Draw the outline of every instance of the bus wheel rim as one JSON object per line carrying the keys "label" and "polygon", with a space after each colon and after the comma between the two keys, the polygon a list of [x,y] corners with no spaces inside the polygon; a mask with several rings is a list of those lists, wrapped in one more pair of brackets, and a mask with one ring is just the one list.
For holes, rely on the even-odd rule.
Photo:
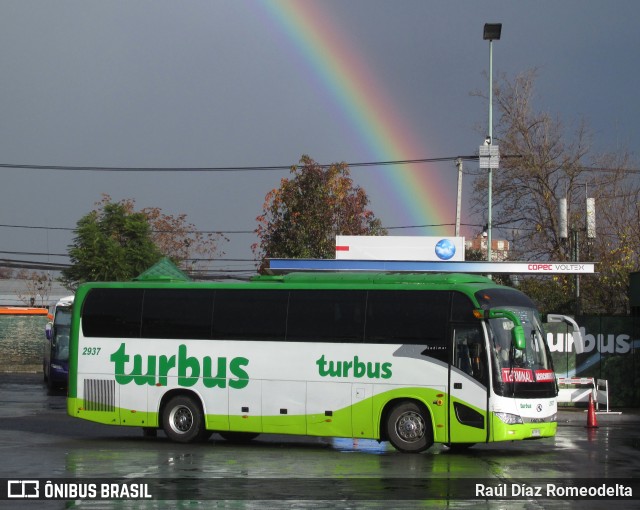
{"label": "bus wheel rim", "polygon": [[188,407],[184,406],[178,406],[171,411],[170,416],[170,421],[172,428],[175,432],[183,434],[187,432],[192,428],[193,424],[193,415],[191,411]]}
{"label": "bus wheel rim", "polygon": [[423,417],[418,413],[411,411],[401,414],[396,422],[396,432],[401,439],[406,442],[415,442],[419,441],[424,437],[425,431],[425,423]]}

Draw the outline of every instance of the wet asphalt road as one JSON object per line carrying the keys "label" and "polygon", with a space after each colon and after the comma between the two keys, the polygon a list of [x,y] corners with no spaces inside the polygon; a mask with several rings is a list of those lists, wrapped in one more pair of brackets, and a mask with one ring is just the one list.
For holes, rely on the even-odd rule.
{"label": "wet asphalt road", "polygon": [[[640,486],[635,487],[634,499],[576,501],[571,498],[521,498],[505,502],[494,496],[477,498],[475,485],[479,482],[513,490],[522,480],[539,485],[559,481],[560,486],[580,484],[584,480],[612,485],[640,478],[640,422],[637,412],[625,412],[619,416],[598,416],[599,428],[586,429],[586,415],[583,411],[561,412],[557,437],[547,440],[479,445],[463,453],[452,453],[444,446],[436,445],[421,455],[398,454],[389,444],[361,440],[282,436],[262,436],[248,444],[232,444],[215,435],[205,445],[181,445],[169,442],[161,431],[156,438],[143,437],[140,428],[108,427],[67,417],[64,393],[48,394],[39,374],[0,374],[0,478],[18,479],[121,478],[137,481],[153,481],[153,491],[174,502],[155,499],[143,501],[85,500],[51,501],[0,501],[0,508],[325,508],[414,508],[418,507],[481,508],[621,508],[640,507]],[[217,501],[216,490],[225,501]]]}

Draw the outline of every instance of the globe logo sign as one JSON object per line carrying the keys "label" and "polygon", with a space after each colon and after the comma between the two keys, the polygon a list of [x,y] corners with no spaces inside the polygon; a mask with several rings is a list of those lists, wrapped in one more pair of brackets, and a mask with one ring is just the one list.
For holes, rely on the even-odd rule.
{"label": "globe logo sign", "polygon": [[435,252],[438,257],[442,260],[448,260],[452,258],[455,254],[456,250],[454,243],[447,239],[442,239],[436,244],[435,248]]}

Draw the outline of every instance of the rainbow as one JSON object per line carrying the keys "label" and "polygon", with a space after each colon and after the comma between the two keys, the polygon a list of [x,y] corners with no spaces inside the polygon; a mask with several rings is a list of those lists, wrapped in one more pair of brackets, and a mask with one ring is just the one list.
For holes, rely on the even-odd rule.
{"label": "rainbow", "polygon": [[[364,60],[342,34],[337,22],[330,17],[328,4],[318,1],[287,0],[261,2],[257,3],[304,59],[323,89],[337,106],[345,120],[352,126],[372,160],[380,161],[418,159],[430,157],[422,141],[417,139],[415,131],[407,120],[399,116],[393,100],[383,89],[380,78],[368,69]],[[423,166],[399,166],[377,170],[376,182],[393,203],[397,216],[394,220],[404,225],[447,225],[430,229],[425,235],[453,235],[453,224],[455,220],[455,201],[451,182],[445,182],[441,170],[433,171]],[[389,220],[382,220],[386,225],[390,225]],[[451,180],[451,172],[445,176]]]}

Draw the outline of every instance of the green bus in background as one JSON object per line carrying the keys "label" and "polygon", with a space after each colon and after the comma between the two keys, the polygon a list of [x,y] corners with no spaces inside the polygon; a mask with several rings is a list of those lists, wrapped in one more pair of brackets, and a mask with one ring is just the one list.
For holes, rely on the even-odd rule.
{"label": "green bus in background", "polygon": [[249,282],[204,283],[142,277],[138,281],[84,284],[76,292],[71,328],[68,415],[107,424],[163,429],[168,437],[179,442],[206,441],[214,431],[229,439],[248,440],[265,433],[376,439],[389,442],[402,452],[420,452],[439,442],[459,449],[480,443],[552,437],[556,432],[557,384],[540,317],[531,300],[517,289],[500,286],[486,277],[462,274],[296,273],[277,276],[257,276]]}

